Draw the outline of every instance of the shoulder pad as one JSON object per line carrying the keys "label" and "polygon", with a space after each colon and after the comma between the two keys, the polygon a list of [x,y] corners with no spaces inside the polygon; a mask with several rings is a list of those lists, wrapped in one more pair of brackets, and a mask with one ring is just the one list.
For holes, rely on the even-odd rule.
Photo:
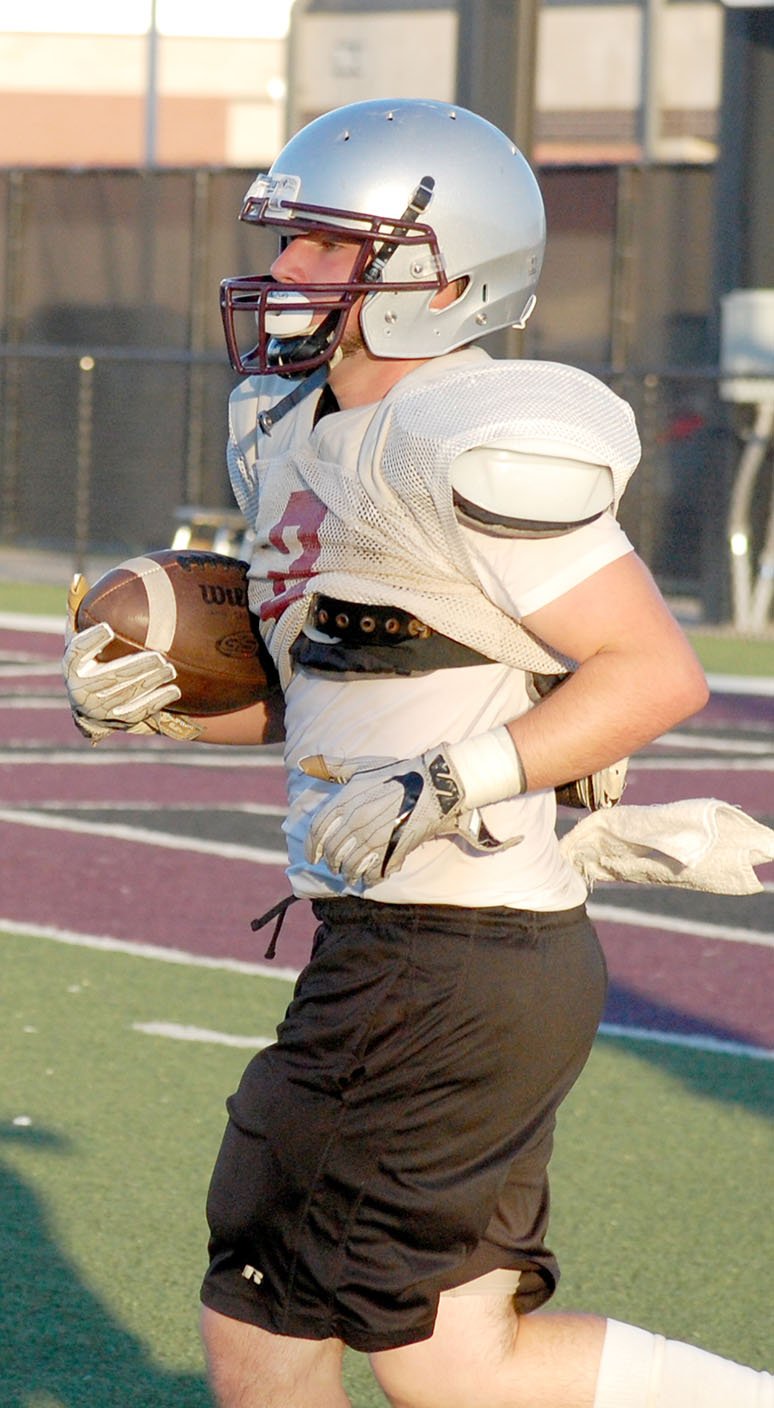
{"label": "shoulder pad", "polygon": [[[632,408],[597,378],[579,368],[551,362],[511,361],[447,372],[436,380],[404,389],[391,406],[381,462],[395,479],[410,465],[435,476],[449,476],[458,495],[489,511],[490,503],[482,501],[480,451],[489,459],[493,451],[506,451],[498,468],[485,471],[490,484],[492,512],[517,520],[558,525],[561,532],[617,505],[641,454]],[[572,495],[571,508],[559,502],[567,492]],[[537,495],[544,488],[547,503]]]}
{"label": "shoulder pad", "polygon": [[464,522],[496,534],[526,537],[557,536],[589,523],[614,505],[614,478],[609,466],[580,458],[568,457],[566,446],[514,437],[466,449],[453,460],[450,470],[453,499],[458,517]]}

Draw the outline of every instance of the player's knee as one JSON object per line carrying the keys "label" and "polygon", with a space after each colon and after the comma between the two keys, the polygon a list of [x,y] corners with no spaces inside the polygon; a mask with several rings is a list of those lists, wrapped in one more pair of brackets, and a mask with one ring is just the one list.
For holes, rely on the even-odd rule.
{"label": "player's knee", "polygon": [[306,1340],[278,1335],[253,1324],[235,1320],[205,1306],[201,1319],[201,1332],[211,1389],[219,1408],[286,1408],[351,1408],[340,1379],[343,1347],[338,1339]]}
{"label": "player's knee", "polygon": [[371,1368],[392,1408],[468,1408],[469,1403],[481,1401],[482,1387],[489,1385],[494,1402],[506,1379],[514,1408],[519,1408],[513,1382],[513,1361],[518,1325],[512,1294],[487,1294],[459,1296],[441,1294],[433,1337],[411,1345],[371,1355]]}
{"label": "player's knee", "polygon": [[[405,1350],[395,1349],[370,1356],[370,1365],[378,1384],[391,1408],[433,1408],[442,1400],[437,1397],[439,1390],[443,1393],[443,1386],[438,1384],[427,1355],[407,1354]],[[429,1390],[429,1385],[434,1379],[433,1387]],[[410,1350],[415,1350],[416,1346],[410,1346]]]}
{"label": "player's knee", "polygon": [[209,1380],[215,1402],[222,1408],[229,1408],[238,1402],[247,1374],[252,1372],[255,1359],[251,1344],[250,1328],[204,1306],[201,1315],[200,1326]]}

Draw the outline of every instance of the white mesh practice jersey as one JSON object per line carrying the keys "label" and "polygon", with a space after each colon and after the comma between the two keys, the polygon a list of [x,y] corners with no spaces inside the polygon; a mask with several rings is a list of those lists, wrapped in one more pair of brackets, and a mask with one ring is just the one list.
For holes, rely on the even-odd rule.
{"label": "white mesh practice jersey", "polygon": [[256,429],[256,414],[273,406],[289,389],[279,378],[244,382],[231,397],[229,467],[236,498],[255,534],[249,597],[285,686],[291,676],[287,652],[305,621],[310,597],[316,592],[360,602],[405,608],[435,629],[494,659],[533,670],[563,669],[564,663],[484,595],[454,508],[450,479],[453,460],[466,449],[518,434],[564,442],[570,454],[610,466],[618,499],[639,458],[639,444],[630,407],[592,376],[573,367],[541,362],[494,362],[477,347],[426,362],[397,383],[380,402],[326,416],[312,427],[316,396],[305,399],[265,434]]}
{"label": "white mesh practice jersey", "polygon": [[[266,434],[256,428],[257,414],[276,404],[290,389],[285,378],[243,382],[231,396],[229,465],[235,495],[256,537],[250,576],[250,603],[280,670],[286,701],[286,755],[290,807],[286,826],[293,891],[303,896],[343,894],[341,879],[305,862],[303,848],[309,815],[333,786],[309,779],[297,769],[300,757],[318,752],[330,757],[410,757],[438,743],[457,741],[517,717],[529,707],[524,670],[561,670],[567,664],[521,628],[518,618],[551,602],[631,548],[611,513],[559,538],[521,540],[493,536],[457,522],[450,487],[450,465],[460,451],[516,432],[561,441],[579,457],[611,465],[618,498],[640,452],[630,410],[602,384],[579,370],[550,363],[494,363],[479,349],[468,349],[424,364],[404,378],[380,403],[324,416],[314,428],[315,393],[299,403]],[[484,808],[485,824],[499,838],[522,835],[520,844],[495,853],[473,852],[458,838],[432,840],[410,855],[399,873],[367,892],[380,901],[494,905],[543,910],[566,908],[584,899],[584,884],[560,856],[555,833],[555,797],[551,790]],[[318,592],[355,602],[403,608],[496,663],[446,669],[411,677],[356,678],[292,670],[288,651],[306,621],[310,599]]]}

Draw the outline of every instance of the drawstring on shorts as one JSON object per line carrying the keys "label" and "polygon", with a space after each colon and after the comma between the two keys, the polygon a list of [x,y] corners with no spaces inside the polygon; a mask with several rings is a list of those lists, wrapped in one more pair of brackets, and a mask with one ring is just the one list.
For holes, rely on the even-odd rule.
{"label": "drawstring on shorts", "polygon": [[264,957],[270,960],[275,957],[279,934],[284,922],[289,907],[301,897],[292,894],[287,896],[261,916],[251,921],[251,929],[256,932],[272,920],[276,918],[276,923],[267,949]]}

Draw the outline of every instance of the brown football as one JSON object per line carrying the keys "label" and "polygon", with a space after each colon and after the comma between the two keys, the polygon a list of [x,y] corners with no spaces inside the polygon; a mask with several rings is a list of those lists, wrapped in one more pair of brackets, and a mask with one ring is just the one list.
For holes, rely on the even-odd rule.
{"label": "brown football", "polygon": [[85,595],[77,611],[76,628],[80,630],[101,622],[108,622],[116,636],[99,657],[106,660],[137,650],[158,650],[175,665],[181,698],[170,711],[202,715],[232,712],[264,699],[279,686],[275,667],[259,635],[257,621],[248,608],[247,563],[214,553],[165,549],[129,559],[102,576]]}

